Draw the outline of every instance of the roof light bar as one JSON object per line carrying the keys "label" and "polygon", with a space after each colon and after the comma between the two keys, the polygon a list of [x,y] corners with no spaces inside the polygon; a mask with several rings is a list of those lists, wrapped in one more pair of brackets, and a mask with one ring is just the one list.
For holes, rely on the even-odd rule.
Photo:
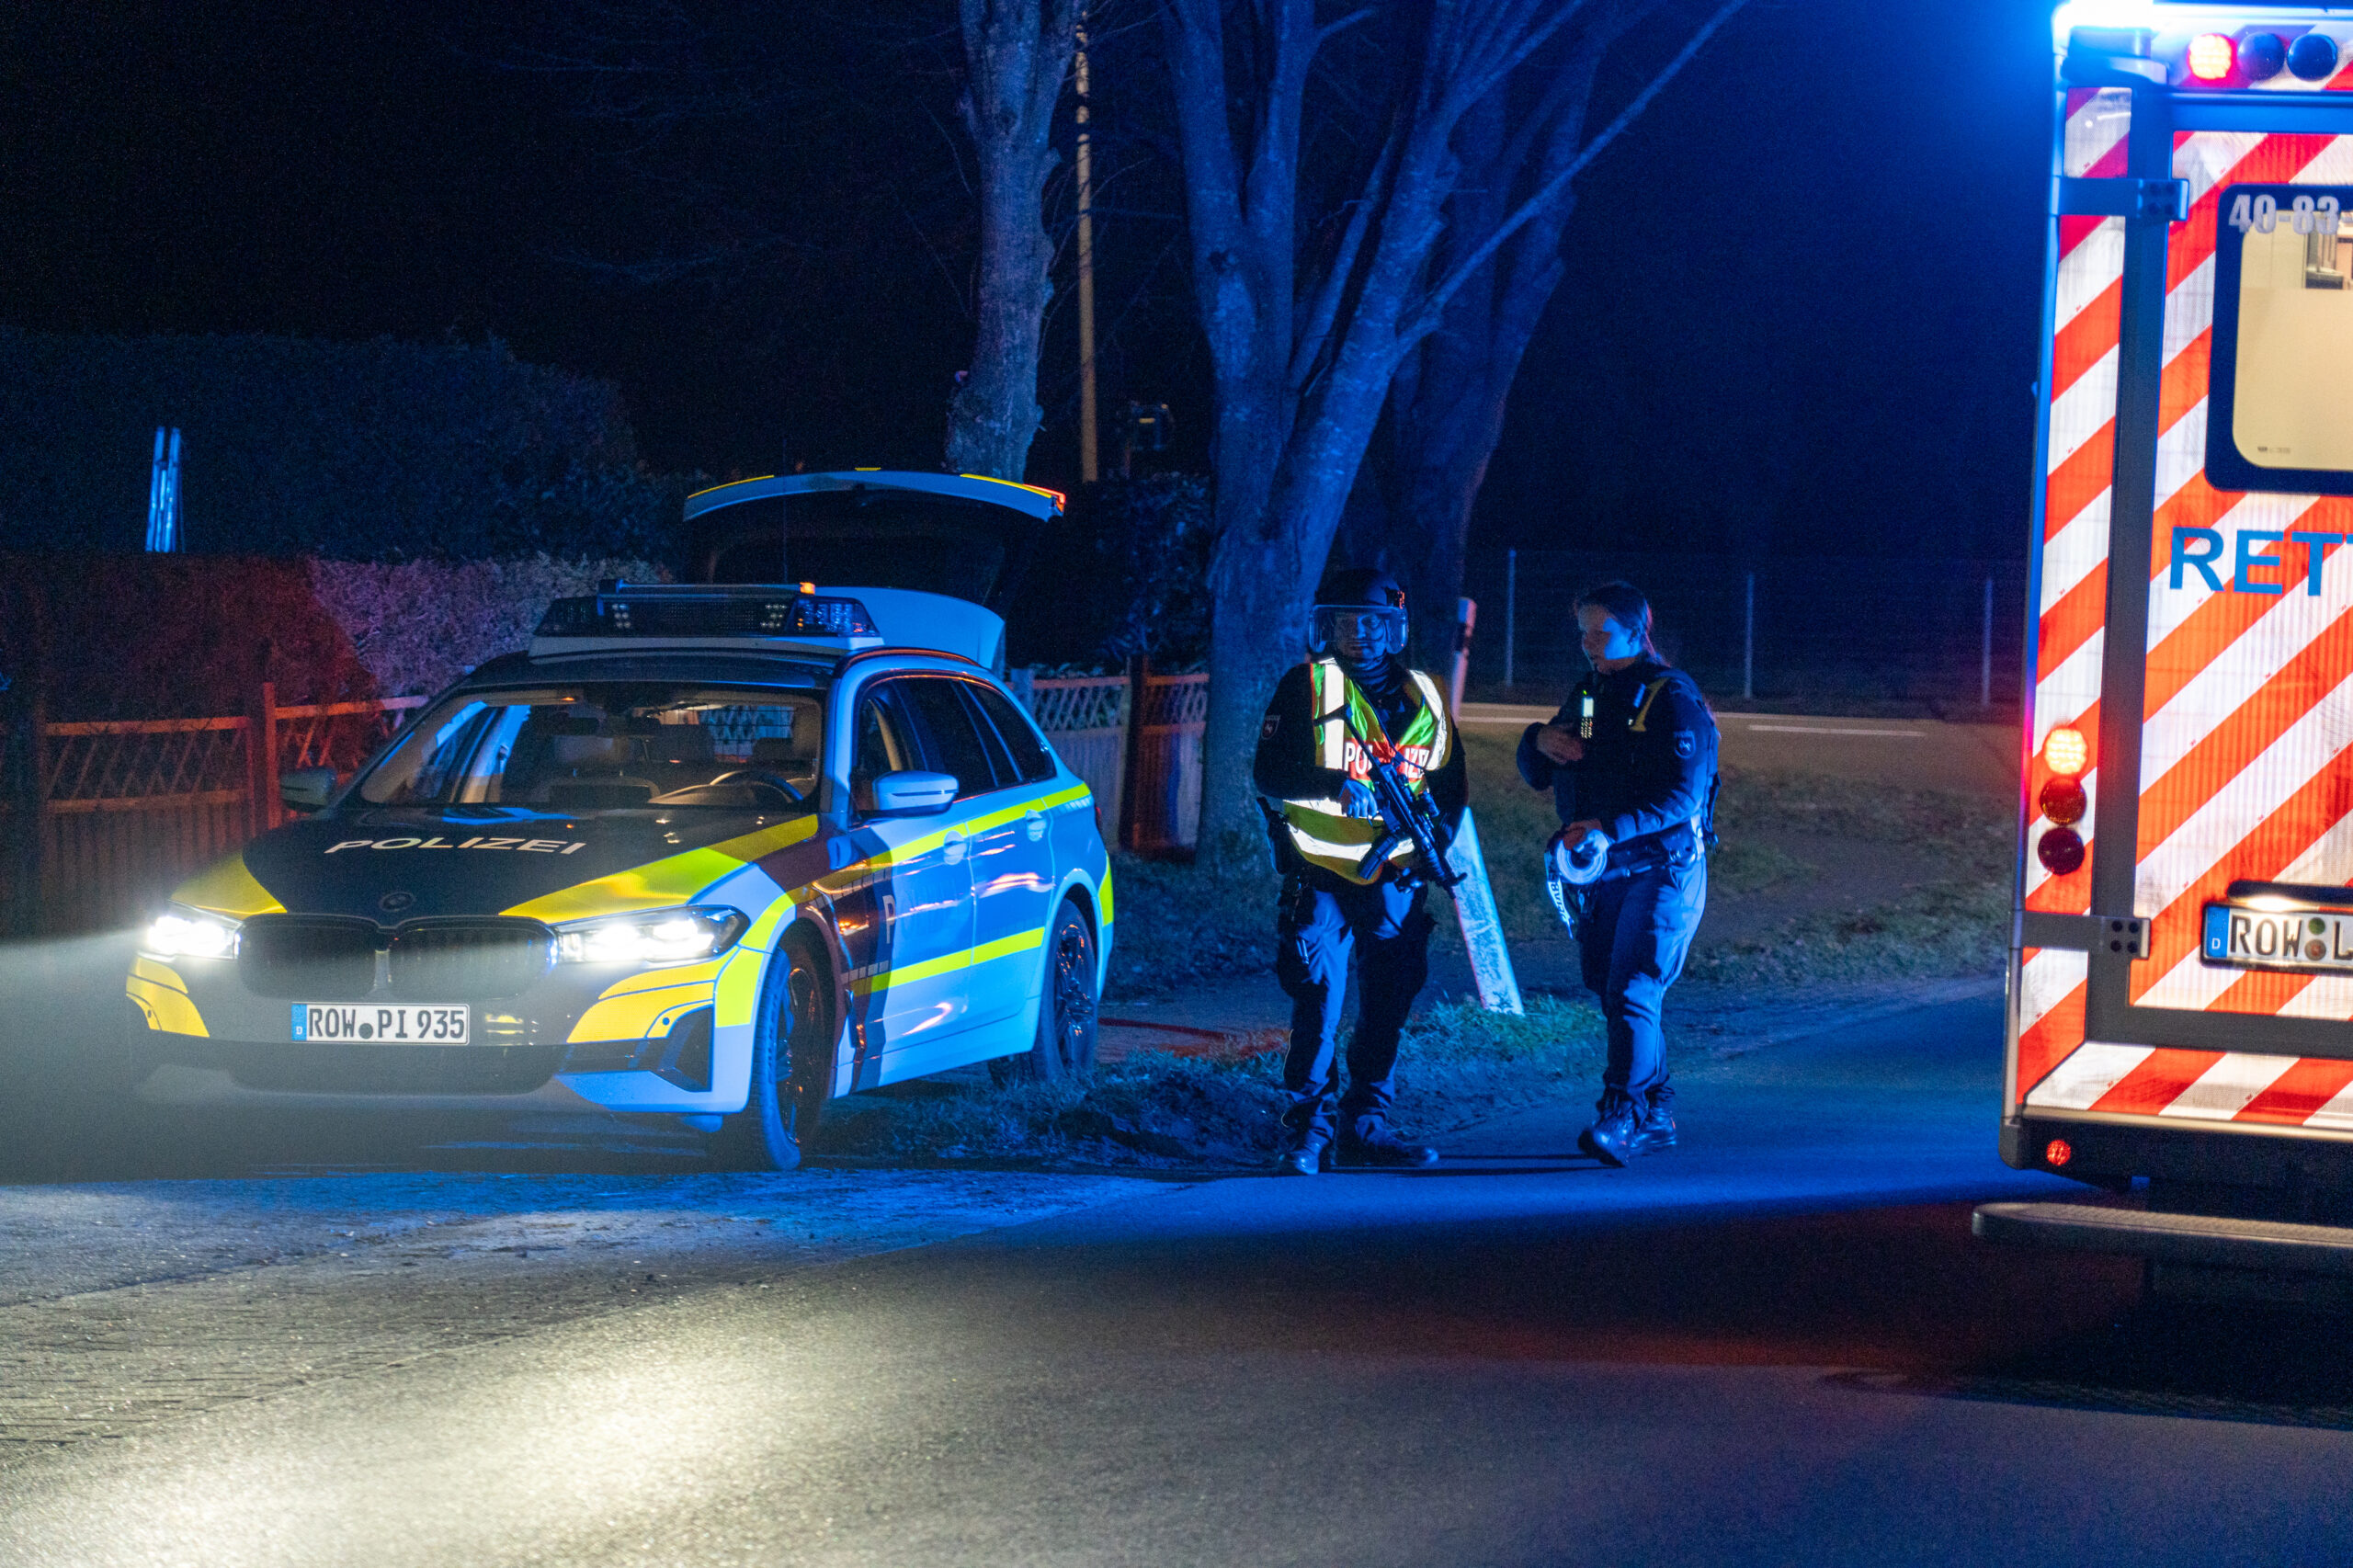
{"label": "roof light bar", "polygon": [[880,636],[865,604],[855,598],[815,596],[812,585],[632,585],[616,582],[601,586],[597,595],[552,600],[536,633],[540,638],[680,637],[710,638],[843,638]]}

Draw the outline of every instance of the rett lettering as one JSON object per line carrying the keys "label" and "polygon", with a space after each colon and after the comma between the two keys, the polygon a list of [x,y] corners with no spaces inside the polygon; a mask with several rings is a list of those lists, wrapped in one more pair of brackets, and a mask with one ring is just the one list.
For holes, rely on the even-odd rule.
{"label": "rett lettering", "polygon": [[2338,532],[2295,529],[2282,531],[2248,528],[2227,530],[2234,537],[2226,542],[2224,529],[2177,526],[2172,529],[2168,588],[2182,589],[2188,574],[2195,574],[2209,591],[2279,597],[2299,584],[2311,597],[2321,595],[2325,557],[2327,547],[2346,542],[2347,535]]}

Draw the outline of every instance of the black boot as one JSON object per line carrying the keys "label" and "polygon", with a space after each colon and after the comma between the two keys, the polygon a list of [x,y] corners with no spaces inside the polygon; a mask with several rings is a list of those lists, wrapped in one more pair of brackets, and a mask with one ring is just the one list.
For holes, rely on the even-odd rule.
{"label": "black boot", "polygon": [[1675,1147],[1677,1142],[1677,1131],[1671,1108],[1674,1093],[1671,1087],[1663,1085],[1648,1093],[1642,1119],[1633,1141],[1633,1153],[1645,1155],[1665,1152]]}
{"label": "black boot", "polygon": [[1275,1174],[1281,1176],[1315,1176],[1324,1168],[1329,1158],[1330,1142],[1328,1134],[1317,1130],[1296,1131],[1286,1128],[1275,1167]]}
{"label": "black boot", "polygon": [[1407,1141],[1384,1125],[1377,1125],[1368,1130],[1345,1131],[1339,1142],[1337,1164],[1347,1167],[1426,1168],[1436,1165],[1441,1157],[1435,1148]]}
{"label": "black boot", "polygon": [[1643,1114],[1643,1105],[1621,1090],[1610,1089],[1598,1103],[1597,1119],[1579,1135],[1579,1148],[1612,1166],[1623,1166],[1644,1151],[1636,1142]]}

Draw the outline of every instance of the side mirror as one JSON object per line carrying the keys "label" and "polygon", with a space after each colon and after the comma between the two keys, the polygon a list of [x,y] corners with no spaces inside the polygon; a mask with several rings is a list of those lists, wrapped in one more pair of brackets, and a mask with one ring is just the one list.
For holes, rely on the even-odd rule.
{"label": "side mirror", "polygon": [[290,810],[309,812],[325,809],[336,787],[337,775],[335,769],[326,767],[290,770],[281,775],[279,783],[281,802]]}
{"label": "side mirror", "polygon": [[955,776],[940,773],[909,770],[883,774],[872,781],[873,811],[880,815],[914,815],[935,814],[944,812],[955,801],[960,785]]}

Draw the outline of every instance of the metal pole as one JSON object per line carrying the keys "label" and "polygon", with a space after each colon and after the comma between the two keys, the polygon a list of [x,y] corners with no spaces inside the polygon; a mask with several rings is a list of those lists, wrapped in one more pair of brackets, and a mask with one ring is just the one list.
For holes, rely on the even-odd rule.
{"label": "metal pole", "polygon": [[1091,142],[1087,36],[1082,9],[1074,63],[1076,135],[1074,155],[1076,223],[1077,304],[1080,369],[1080,476],[1083,483],[1093,484],[1099,478],[1096,366],[1095,297],[1091,216]]}
{"label": "metal pole", "polygon": [[1469,597],[1459,597],[1456,633],[1456,646],[1450,683],[1450,712],[1459,718],[1466,683],[1469,654],[1475,629],[1476,602]]}
{"label": "metal pole", "polygon": [[1743,700],[1754,700],[1755,588],[1755,573],[1745,574],[1745,587],[1744,674],[1743,685]]}
{"label": "metal pole", "polygon": [[1514,686],[1514,660],[1516,645],[1516,574],[1517,551],[1515,547],[1506,551],[1506,595],[1503,685],[1507,688]]}
{"label": "metal pole", "polygon": [[1995,579],[1989,574],[1984,583],[1983,625],[1981,660],[1981,707],[1990,708],[1991,704],[1995,592]]}

